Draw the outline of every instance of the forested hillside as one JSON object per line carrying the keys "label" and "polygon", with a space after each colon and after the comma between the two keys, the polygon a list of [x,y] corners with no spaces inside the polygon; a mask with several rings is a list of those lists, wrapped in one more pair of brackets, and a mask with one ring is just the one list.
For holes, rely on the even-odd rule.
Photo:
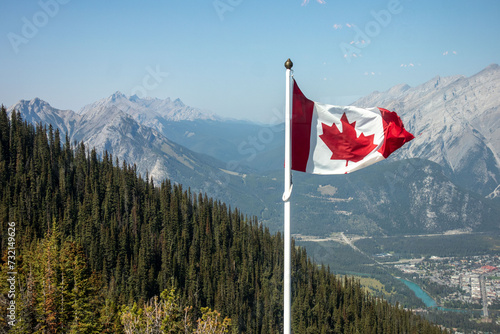
{"label": "forested hillside", "polygon": [[[196,194],[166,180],[156,186],[147,176],[137,176],[136,167],[115,160],[109,155],[63,139],[58,131],[28,124],[14,111],[9,120],[3,106],[0,111],[0,244],[2,250],[1,301],[0,311],[1,329],[16,333],[108,332],[119,333],[146,332],[147,325],[151,332],[201,333],[211,320],[219,332],[250,333],[277,333],[281,331],[282,303],[283,243],[280,233],[273,235],[254,218],[202,194]],[[292,262],[293,274],[293,329],[295,333],[439,333],[444,331],[410,312],[369,295],[360,288],[359,282],[348,278],[338,279],[326,268],[312,263],[303,248],[293,247]],[[16,253],[15,278],[16,323],[13,327],[7,323],[9,295],[7,249],[13,245]],[[15,240],[8,238],[9,223],[15,223]]]}

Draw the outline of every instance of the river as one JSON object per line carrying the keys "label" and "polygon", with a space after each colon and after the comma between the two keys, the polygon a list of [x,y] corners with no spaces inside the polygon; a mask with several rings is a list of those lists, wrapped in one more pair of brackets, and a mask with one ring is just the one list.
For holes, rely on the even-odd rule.
{"label": "river", "polygon": [[437,304],[434,299],[430,297],[427,293],[420,288],[420,286],[413,282],[400,278],[401,281],[416,294],[416,296],[422,300],[427,307],[435,307],[438,305]]}
{"label": "river", "polygon": [[[433,298],[428,295],[425,291],[420,288],[420,286],[413,282],[400,278],[398,279],[401,281],[416,294],[416,296],[422,300],[426,306],[427,307],[435,307],[438,305],[437,304]],[[469,310],[444,308],[439,306],[437,309],[443,311],[455,312],[466,313],[470,312]]]}

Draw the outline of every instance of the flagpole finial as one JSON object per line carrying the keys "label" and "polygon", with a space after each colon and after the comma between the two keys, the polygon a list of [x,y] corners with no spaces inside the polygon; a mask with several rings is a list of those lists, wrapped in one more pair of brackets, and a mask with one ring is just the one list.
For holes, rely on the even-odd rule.
{"label": "flagpole finial", "polygon": [[289,70],[293,67],[293,62],[289,59],[291,58],[288,58],[284,65],[286,69],[290,69]]}

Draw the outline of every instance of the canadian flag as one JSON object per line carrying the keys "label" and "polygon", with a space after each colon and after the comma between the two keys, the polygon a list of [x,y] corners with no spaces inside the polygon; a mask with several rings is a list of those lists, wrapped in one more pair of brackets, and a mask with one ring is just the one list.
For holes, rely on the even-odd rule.
{"label": "canadian flag", "polygon": [[318,174],[345,174],[368,166],[386,158],[405,143],[414,139],[413,135],[405,130],[403,123],[397,114],[382,108],[362,108],[351,106],[337,106],[323,104],[306,99],[294,80],[293,85],[293,95],[291,125],[291,169],[304,172]]}

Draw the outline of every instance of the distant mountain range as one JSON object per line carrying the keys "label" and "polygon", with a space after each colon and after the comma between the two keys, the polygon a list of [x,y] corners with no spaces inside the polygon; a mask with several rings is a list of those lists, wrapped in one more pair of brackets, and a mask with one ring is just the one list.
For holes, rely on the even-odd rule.
{"label": "distant mountain range", "polygon": [[[171,140],[196,152],[207,154],[226,163],[232,162],[229,167],[235,164],[263,170],[267,169],[278,168],[279,164],[275,166],[268,165],[260,159],[255,159],[255,154],[261,154],[282,146],[283,138],[282,126],[273,127],[272,133],[280,132],[270,139],[268,131],[264,139],[259,141],[258,135],[263,131],[262,125],[243,121],[224,119],[209,112],[187,106],[179,99],[172,100],[168,98],[164,100],[152,98],[141,99],[134,96],[127,97],[119,91],[108,97],[84,107],[77,113],[81,115],[92,114],[97,110],[116,107],[129,115],[139,124],[152,128]],[[158,178],[163,179],[166,175],[154,174]]]}
{"label": "distant mountain range", "polygon": [[72,142],[83,142],[90,147],[94,147],[100,155],[105,149],[120,161],[124,160],[132,164],[136,164],[139,172],[143,175],[147,173],[158,181],[167,177],[174,178],[175,174],[180,174],[179,181],[183,181],[182,175],[190,174],[186,170],[201,172],[208,163],[196,161],[198,159],[203,160],[200,155],[190,151],[166,138],[155,130],[136,121],[133,117],[112,104],[95,103],[93,108],[86,107],[81,110],[85,112],[76,113],[70,110],[59,110],[52,107],[45,101],[36,98],[30,101],[22,100],[7,111],[18,110],[26,121],[34,123],[52,124],[53,127],[58,127],[62,134],[67,134]]}
{"label": "distant mountain range", "polygon": [[[383,162],[347,176],[320,176],[295,173],[294,206],[296,220],[304,223],[293,226],[293,233],[324,235],[339,231],[378,234],[422,233],[458,230],[476,231],[498,229],[500,168],[500,66],[493,65],[468,78],[461,76],[434,78],[419,86],[398,85],[385,92],[375,92],[353,103],[358,106],[381,106],[396,111],[416,138]],[[28,122],[50,124],[69,136],[71,141],[82,142],[100,152],[106,150],[121,161],[136,165],[140,174],[152,176],[156,183],[167,177],[197,192],[205,192],[243,210],[246,214],[255,214],[273,230],[281,230],[282,208],[283,125],[265,126],[244,121],[226,120],[205,111],[184,105],[180,100],[129,97],[117,92],[109,97],[88,105],[77,112],[56,109],[38,98],[28,101],[20,101],[7,110],[18,110]]]}
{"label": "distant mountain range", "polygon": [[398,85],[385,92],[375,92],[355,102],[356,106],[382,106],[397,111],[404,121],[407,128],[416,135],[416,139],[409,143],[398,159],[417,157],[434,161],[443,167],[446,175],[455,182],[482,195],[498,196],[500,180],[500,66],[495,64],[489,66],[482,71],[470,77],[456,76],[442,78],[436,77],[425,83],[416,87],[405,85]]}
{"label": "distant mountain range", "polygon": [[216,120],[221,118],[212,113],[185,105],[180,99],[171,100],[170,98],[162,99],[146,97],[141,99],[135,95],[128,97],[118,91],[110,96],[88,105],[84,106],[78,113],[82,115],[89,113],[93,110],[105,107],[114,106],[130,115],[137,121],[145,125],[155,128],[161,131],[161,124],[166,121],[179,121],[186,120],[190,121],[197,120]]}

